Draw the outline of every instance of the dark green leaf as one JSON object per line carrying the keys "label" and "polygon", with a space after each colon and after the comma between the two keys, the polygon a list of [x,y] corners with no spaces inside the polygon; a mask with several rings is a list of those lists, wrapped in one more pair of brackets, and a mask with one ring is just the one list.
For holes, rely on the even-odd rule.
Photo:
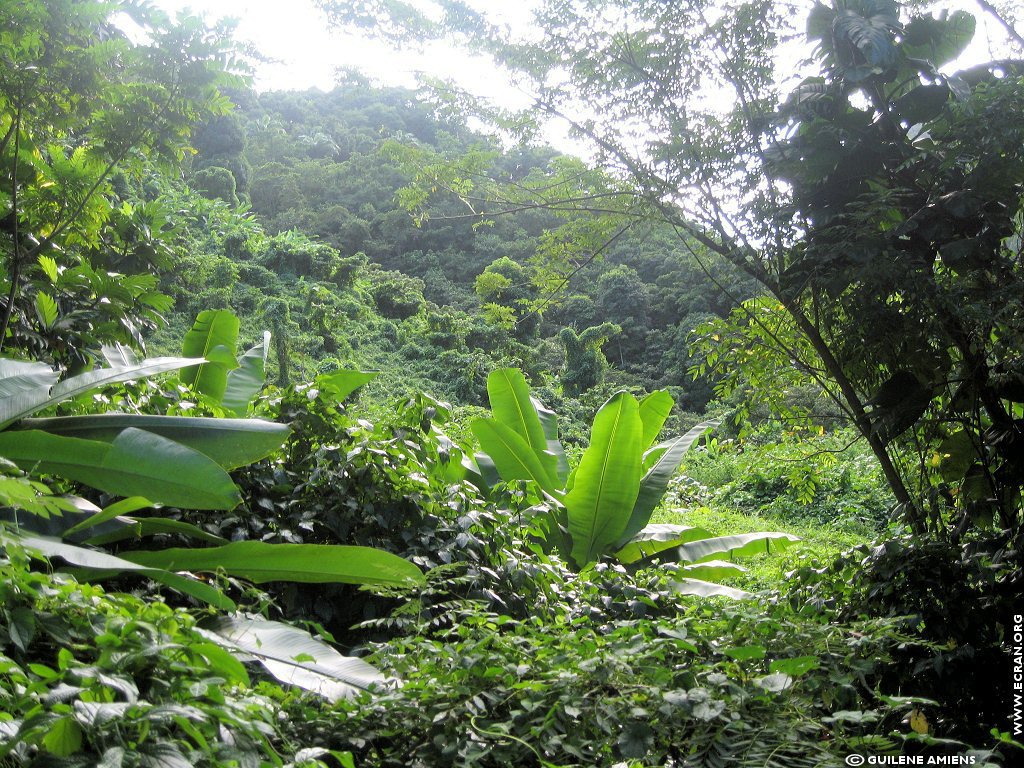
{"label": "dark green leaf", "polygon": [[174,570],[222,572],[258,583],[274,581],[289,581],[307,583],[337,583],[406,586],[425,583],[424,576],[417,566],[393,554],[368,547],[309,544],[272,544],[256,541],[238,541],[223,546],[200,549],[174,548],[156,551],[140,551],[120,553],[123,558],[142,565]]}
{"label": "dark green leaf", "polygon": [[94,416],[81,416],[39,419],[26,419],[23,423],[25,429],[41,430],[52,434],[111,443],[127,428],[135,428],[158,435],[204,454],[225,469],[229,470],[255,462],[272,454],[280,448],[291,430],[286,425],[254,419],[222,419],[199,417],[180,417],[127,414],[103,414]]}
{"label": "dark green leaf", "polygon": [[240,501],[238,490],[225,471],[204,454],[150,432],[131,428],[123,430],[111,443],[55,435],[37,430],[11,430],[0,433],[0,454],[27,470],[60,475],[109,493],[124,496],[145,496],[153,502],[194,509],[230,509]]}

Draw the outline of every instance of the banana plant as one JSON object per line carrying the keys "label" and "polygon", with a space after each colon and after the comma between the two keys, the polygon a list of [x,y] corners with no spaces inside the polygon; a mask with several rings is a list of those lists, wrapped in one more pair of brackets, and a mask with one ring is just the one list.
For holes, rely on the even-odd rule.
{"label": "banana plant", "polygon": [[703,421],[681,436],[656,442],[675,402],[666,391],[656,391],[639,400],[623,390],[610,397],[594,418],[589,445],[576,468],[570,472],[558,437],[556,416],[532,396],[524,375],[514,368],[494,370],[487,380],[492,417],[477,419],[471,426],[484,454],[477,458],[481,477],[491,465],[502,481],[523,481],[533,484],[557,511],[556,525],[549,527],[548,543],[557,546],[579,570],[609,554],[624,563],[638,566],[665,561],[682,561],[685,578],[679,582],[680,591],[704,594],[721,594],[737,597],[741,592],[705,582],[739,570],[733,563],[716,562],[721,557],[737,558],[788,546],[798,538],[786,533],[754,533],[716,538],[703,529],[679,525],[650,525],[650,520],[685,454],[706,431],[718,425],[718,420]]}
{"label": "banana plant", "polygon": [[228,413],[238,416],[244,415],[253,399],[263,386],[270,341],[270,331],[264,331],[262,341],[236,358],[240,324],[239,319],[230,310],[205,310],[200,312],[193,326],[185,335],[182,345],[182,355],[203,359],[200,363],[183,368],[179,375],[181,381],[223,408]]}
{"label": "banana plant", "polygon": [[[92,580],[133,574],[142,576],[224,611],[235,611],[238,606],[211,581],[194,578],[193,573],[225,574],[258,583],[282,581],[409,587],[425,582],[418,566],[388,552],[366,547],[227,541],[180,520],[135,516],[136,512],[164,504],[199,509],[230,509],[240,501],[240,494],[227,472],[275,452],[289,434],[288,426],[252,419],[214,419],[123,414],[108,414],[54,418],[28,418],[38,411],[101,386],[187,368],[200,369],[210,363],[206,358],[161,358],[139,361],[125,348],[106,348],[103,353],[111,366],[60,381],[57,373],[43,363],[0,359],[0,456],[27,471],[61,476],[124,498],[102,508],[78,497],[51,497],[52,504],[33,505],[54,514],[33,517],[30,531],[10,509],[0,509],[0,522],[6,517],[13,525],[0,524],[0,546],[18,548],[48,558],[63,560],[71,574]],[[386,682],[381,674],[362,660],[347,658],[301,629],[256,618],[223,615],[208,624],[209,637],[243,660],[256,660],[279,679],[334,699]],[[110,553],[88,548],[158,533],[183,534],[216,546]],[[374,376],[360,372],[341,372],[323,377],[323,385],[342,398]],[[262,384],[261,372],[242,383],[238,401],[245,406]],[[34,483],[31,496],[45,492]],[[231,395],[231,382],[227,379],[224,394]]]}
{"label": "banana plant", "polygon": [[[242,498],[228,471],[268,456],[281,447],[289,432],[288,426],[260,420],[113,414],[41,418],[26,418],[37,411],[100,386],[204,364],[198,358],[160,358],[138,362],[121,350],[107,350],[106,358],[117,365],[58,381],[58,374],[43,363],[0,359],[0,451],[1,456],[29,472],[57,475],[123,498],[102,509],[84,499],[75,499],[59,520],[33,521],[36,535],[20,534],[22,544],[49,557],[59,557],[96,578],[136,571],[218,607],[234,607],[221,592],[200,581],[176,575],[175,571],[219,572],[261,583],[269,572],[281,581],[408,585],[422,581],[419,569],[401,558],[370,548],[228,542],[183,521],[134,514],[162,504],[191,509],[232,509]],[[77,545],[101,545],[157,533],[178,533],[219,546],[205,548],[123,553],[117,557]],[[354,390],[372,374],[351,373],[341,383]]]}

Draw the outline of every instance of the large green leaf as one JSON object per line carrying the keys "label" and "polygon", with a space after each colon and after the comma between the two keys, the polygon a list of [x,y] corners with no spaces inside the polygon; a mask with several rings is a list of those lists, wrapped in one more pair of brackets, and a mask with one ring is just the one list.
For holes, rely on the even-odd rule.
{"label": "large green leaf", "polygon": [[740,575],[747,572],[746,568],[733,562],[718,560],[709,560],[704,562],[688,564],[682,567],[681,572],[689,577],[710,581],[717,581],[722,578]]}
{"label": "large green leaf", "polygon": [[329,395],[339,403],[343,401],[354,391],[379,375],[376,371],[365,371],[341,369],[331,373],[318,375],[315,380],[316,386],[324,393]]}
{"label": "large green leaf", "polygon": [[925,16],[914,17],[906,26],[903,35],[903,50],[908,57],[928,60],[936,67],[940,67],[954,60],[967,48],[974,36],[976,28],[976,18],[971,14],[962,10],[957,10],[945,17]]}
{"label": "large green leaf", "polygon": [[[547,439],[542,424],[531,399],[529,387],[522,372],[514,368],[502,368],[490,372],[487,381],[487,390],[493,418],[499,423],[511,429],[524,439],[541,461],[546,464],[544,457],[547,450]],[[550,476],[554,476],[553,468],[546,467]]]}
{"label": "large green leaf", "polygon": [[217,402],[221,402],[226,390],[228,372],[238,367],[235,354],[240,324],[238,319],[230,310],[205,310],[200,312],[193,326],[186,334],[183,340],[182,349],[184,355],[197,358],[204,358],[204,362],[181,370],[180,378],[183,382]]}
{"label": "large green leaf", "polygon": [[[546,491],[553,494],[557,493],[556,484],[541,461],[523,437],[509,427],[489,418],[484,418],[473,421],[470,427],[480,443],[482,449],[493,463],[502,480],[509,482],[515,480],[533,481]],[[485,467],[481,466],[482,473]]]}
{"label": "large green leaf", "polygon": [[27,470],[56,474],[112,494],[124,496],[144,496],[156,503],[195,509],[231,509],[241,500],[238,490],[223,468],[204,454],[156,434],[128,427],[109,443],[51,434],[37,430],[11,430],[0,433],[0,454]]}
{"label": "large green leaf", "polygon": [[657,390],[644,397],[639,404],[639,412],[643,425],[643,433],[642,444],[644,451],[651,447],[661,430],[674,405],[674,400],[666,390]]}
{"label": "large green leaf", "polygon": [[536,398],[531,397],[531,401],[541,423],[546,440],[547,453],[555,457],[554,468],[554,475],[559,485],[564,487],[569,474],[569,466],[564,449],[559,439],[557,423],[557,415],[551,410],[547,408]]}
{"label": "large green leaf", "polygon": [[656,453],[658,457],[646,472],[639,485],[639,491],[628,521],[619,540],[619,546],[623,546],[646,526],[665,493],[669,484],[684,456],[705,431],[720,424],[719,418],[699,423],[682,436],[662,444],[653,449],[648,453]]}
{"label": "large green leaf", "polygon": [[70,564],[95,573],[85,573],[86,578],[99,579],[124,573],[134,573],[151,579],[194,597],[222,610],[234,610],[236,606],[232,600],[214,587],[201,581],[157,568],[146,567],[108,554],[65,543],[59,540],[46,537],[23,534],[10,536],[0,531],[0,541],[6,545],[16,543],[50,558],[58,557]]}
{"label": "large green leaf", "polygon": [[621,537],[637,498],[641,469],[643,428],[636,399],[626,392],[618,392],[602,407],[595,418],[591,433],[591,441],[576,470],[573,488],[565,497],[568,527],[572,542],[571,557],[579,567],[596,560]]}
{"label": "large green leaf", "polygon": [[265,366],[269,351],[270,332],[265,330],[262,342],[249,349],[238,361],[240,367],[228,372],[225,391],[220,404],[228,411],[236,415],[245,415],[250,403],[264,385],[265,379]]}
{"label": "large green leaf", "polygon": [[[196,363],[196,359],[167,357],[146,360],[134,366],[100,369],[66,379],[50,388],[47,384],[49,377],[43,377],[42,370],[36,363],[33,375],[39,376],[41,386],[32,390],[14,391],[8,397],[0,397],[0,429],[51,404],[65,400],[99,387],[130,380],[142,378],[163,372],[177,370]],[[11,382],[11,388],[19,386],[16,382]],[[16,370],[11,366],[6,365],[8,371]],[[30,369],[22,369],[26,374]],[[2,361],[9,364],[15,361]]]}
{"label": "large green leaf", "polygon": [[621,563],[630,564],[685,543],[701,539],[710,538],[712,534],[704,529],[691,526],[668,524],[650,524],[636,534],[621,548],[614,554]]}
{"label": "large green leaf", "polygon": [[24,420],[20,426],[59,435],[111,443],[124,429],[133,428],[144,430],[198,451],[228,470],[249,464],[274,453],[284,442],[291,429],[286,425],[255,419],[223,419],[199,417],[179,417],[124,414],[102,414],[93,416],[80,416]]}
{"label": "large green leaf", "polygon": [[425,579],[417,566],[393,554],[368,547],[307,544],[272,544],[256,541],[239,541],[218,547],[195,549],[174,548],[157,551],[122,552],[122,557],[138,564],[174,570],[222,572],[258,583],[285,581],[308,583],[338,583],[406,586],[425,583]]}
{"label": "large green leaf", "polygon": [[697,562],[712,559],[719,555],[724,555],[732,559],[760,554],[770,554],[773,549],[780,551],[801,540],[792,534],[777,532],[754,532],[756,533],[741,534],[704,539],[683,544],[677,550],[679,560],[685,562]]}
{"label": "large green leaf", "polygon": [[372,666],[358,658],[346,657],[325,643],[314,638],[301,629],[285,624],[252,617],[220,616],[203,624],[202,628],[209,632],[208,636],[241,656],[242,660],[257,660],[278,680],[312,691],[331,700],[350,697],[361,691],[387,683],[387,678]]}

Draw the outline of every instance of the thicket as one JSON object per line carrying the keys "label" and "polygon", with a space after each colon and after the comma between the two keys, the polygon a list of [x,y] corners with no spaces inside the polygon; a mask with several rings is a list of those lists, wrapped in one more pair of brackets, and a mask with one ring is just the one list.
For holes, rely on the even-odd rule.
{"label": "thicket", "polygon": [[[788,128],[768,166],[785,165],[793,151],[823,164],[795,170],[793,208],[753,210],[806,224],[805,238],[787,244],[778,296],[747,301],[764,275],[735,279],[756,257],[701,283],[701,259],[724,244],[623,181],[542,148],[504,152],[406,90],[376,90],[352,76],[331,94],[249,94],[238,79],[242,52],[220,31],[137,4],[39,0],[0,8],[0,172],[3,314],[0,415],[0,766],[610,766],[843,765],[848,754],[962,758],[978,766],[1012,765],[1024,751],[1009,729],[1008,625],[1021,582],[1013,430],[1019,430],[1017,306],[988,319],[979,306],[1019,277],[1020,172],[1012,136],[987,136],[986,121],[1012,129],[1020,85],[1012,62],[997,79],[984,67],[958,81],[905,48],[923,35],[935,59],[961,47],[971,24],[964,15],[899,20],[888,2],[815,7],[810,28],[831,68],[779,111]],[[964,318],[909,335],[933,353],[860,368],[875,338],[854,334],[836,296],[890,317],[945,301],[963,287]],[[878,305],[874,283],[829,283],[808,265],[845,231],[863,255],[907,253],[914,274],[929,274],[920,254],[932,253],[929,289]],[[486,185],[503,208],[526,204],[523,217],[456,218],[482,199],[466,172],[512,181],[520,193],[600,195],[609,211],[536,204]],[[845,342],[853,397],[836,397],[799,320],[818,306],[826,339]],[[736,33],[758,53],[768,8],[740,4],[711,33]],[[846,95],[865,80],[893,98],[875,124]],[[927,369],[965,372],[958,395],[904,376]],[[840,182],[874,145],[883,148],[853,201]],[[718,367],[729,360],[710,414],[711,379],[687,393],[684,376]],[[903,196],[929,172],[936,192],[912,215]],[[931,492],[910,510],[889,469]],[[424,184],[465,193],[431,209]],[[897,62],[934,83],[893,82]],[[914,111],[931,137],[888,118]],[[118,13],[127,13],[147,34],[124,34]],[[549,25],[587,24],[563,7]],[[786,528],[821,529],[801,547]],[[986,136],[985,151],[963,156],[970,137]],[[940,208],[960,223],[955,234],[941,228]],[[830,536],[863,542],[842,555]],[[874,382],[867,424],[856,412]],[[958,173],[970,194],[945,194]],[[700,324],[702,341],[691,351],[686,336]],[[664,4],[626,3],[642,15]],[[392,198],[420,213],[418,227]]]}

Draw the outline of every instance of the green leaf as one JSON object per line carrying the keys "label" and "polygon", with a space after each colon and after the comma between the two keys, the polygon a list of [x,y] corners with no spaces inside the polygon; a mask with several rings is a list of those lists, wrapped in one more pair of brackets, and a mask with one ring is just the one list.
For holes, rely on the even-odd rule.
{"label": "green leaf", "polygon": [[51,296],[41,291],[36,294],[34,304],[37,317],[44,329],[50,329],[58,319],[59,310],[56,302]]}
{"label": "green leaf", "polygon": [[726,656],[738,661],[747,661],[757,659],[763,659],[767,652],[765,647],[757,645],[752,645],[748,646],[742,646],[724,649],[723,652]]}
{"label": "green leaf", "polygon": [[368,372],[353,370],[342,369],[328,374],[322,374],[316,377],[315,382],[316,387],[323,393],[328,395],[340,404],[354,391],[378,376],[379,372]]}
{"label": "green leaf", "polygon": [[925,59],[938,68],[956,59],[967,47],[975,35],[976,27],[976,18],[971,14],[962,10],[957,10],[945,17],[917,16],[906,25],[903,36],[903,50],[906,56],[917,59]]}
{"label": "green leaf", "polygon": [[51,283],[52,285],[58,281],[59,273],[58,267],[56,262],[53,258],[44,255],[40,255],[37,260],[40,267]]}
{"label": "green leaf", "polygon": [[202,453],[227,470],[247,465],[272,454],[282,446],[291,429],[286,425],[255,419],[223,419],[200,417],[180,417],[125,414],[103,414],[94,416],[79,416],[24,420],[20,426],[57,435],[112,443],[125,429],[135,428],[163,437]]}
{"label": "green leaf", "polygon": [[929,122],[940,114],[949,98],[950,92],[949,88],[944,85],[922,85],[915,88],[897,100],[893,107],[894,111],[899,115],[901,120],[911,126],[916,124]]}
{"label": "green leaf", "polygon": [[205,310],[200,312],[193,326],[184,337],[182,347],[183,355],[195,358],[204,358],[204,362],[181,370],[180,378],[186,385],[220,403],[225,393],[228,372],[239,366],[234,356],[240,326],[238,318],[229,310]]}
{"label": "green leaf", "polygon": [[126,515],[132,512],[151,507],[153,503],[141,496],[133,496],[110,505],[99,512],[81,521],[65,531],[63,536],[67,537],[100,524],[121,515]]}
{"label": "green leaf", "polygon": [[372,584],[394,586],[407,586],[426,583],[423,574],[416,565],[393,554],[368,547],[309,544],[272,544],[256,541],[240,541],[217,547],[198,549],[174,548],[156,551],[137,551],[121,553],[122,557],[138,564],[172,570],[222,572],[258,583],[285,581],[308,583],[325,583]]}
{"label": "green leaf", "polygon": [[966,430],[961,429],[945,438],[938,447],[939,467],[940,473],[944,481],[948,483],[957,483],[963,480],[969,470],[979,458],[980,440],[974,437]]}
{"label": "green leaf", "polygon": [[696,562],[706,560],[724,554],[731,558],[747,557],[765,553],[770,554],[773,547],[780,551],[801,539],[788,533],[774,532],[758,532],[752,533],[724,536],[690,542],[682,545],[678,549],[679,559],[684,562]]}
{"label": "green leaf", "polygon": [[666,390],[657,390],[644,397],[639,404],[639,412],[643,425],[642,444],[644,451],[651,447],[660,432],[674,405],[674,400]]}
{"label": "green leaf", "polygon": [[239,654],[241,659],[259,661],[277,680],[312,691],[332,701],[353,696],[359,692],[388,682],[384,675],[361,659],[344,656],[331,647],[300,629],[289,625],[257,618],[222,616],[205,623],[202,627],[207,630],[207,636]]}
{"label": "green leaf", "polygon": [[21,652],[28,652],[36,632],[35,614],[33,610],[26,607],[18,607],[10,611],[7,630],[11,641]]}
{"label": "green leaf", "polygon": [[[483,450],[493,463],[502,480],[506,482],[517,480],[533,481],[542,489],[553,494],[558,492],[554,482],[529,444],[517,432],[489,417],[472,421],[471,428]],[[481,465],[481,473],[485,469]]]}
{"label": "green leaf", "polygon": [[731,599],[748,599],[754,596],[751,593],[735,588],[696,579],[685,578],[672,581],[671,586],[677,593],[707,597],[727,597]]}
{"label": "green leaf", "polygon": [[798,677],[819,667],[820,663],[818,658],[814,656],[801,656],[797,657],[773,660],[769,666],[769,671],[773,673],[781,673],[793,677]]}
{"label": "green leaf", "polygon": [[59,757],[67,757],[79,751],[82,744],[82,731],[76,720],[70,716],[61,718],[50,724],[43,738],[42,743],[45,749],[52,754]]}
{"label": "green leaf", "polygon": [[711,537],[711,533],[701,528],[681,525],[667,524],[649,524],[636,534],[621,548],[616,553],[616,557],[621,563],[629,564],[654,555],[665,550],[671,549],[687,542]]}
{"label": "green leaf", "polygon": [[202,453],[150,432],[131,428],[123,430],[111,443],[55,435],[37,430],[11,430],[0,433],[0,454],[28,471],[57,474],[109,493],[124,496],[145,496],[154,502],[192,509],[231,509],[241,500],[238,490],[223,468]]}
{"label": "green leaf", "polygon": [[528,445],[544,465],[548,476],[554,478],[555,474],[554,457],[547,453],[547,437],[531,398],[529,387],[522,372],[514,368],[501,368],[490,372],[487,381],[487,390],[493,418],[498,423],[516,432]]}
{"label": "green leaf", "polygon": [[262,343],[250,348],[238,361],[240,367],[228,372],[225,391],[220,404],[228,411],[236,415],[245,415],[250,403],[263,386],[265,379],[265,366],[269,351],[270,331],[265,331]]}
{"label": "green leaf", "polygon": [[707,581],[718,581],[723,578],[734,577],[747,572],[746,568],[735,563],[718,560],[710,560],[697,563],[682,566],[681,572],[688,577],[696,578]]}
{"label": "green leaf", "polygon": [[150,568],[101,552],[65,543],[53,538],[23,534],[8,536],[0,531],[0,540],[4,545],[19,544],[28,549],[37,551],[47,558],[59,557],[70,564],[87,570],[81,575],[85,578],[98,579],[125,573],[134,573],[151,579],[224,610],[235,610],[235,603],[214,587],[203,582],[159,569]]}
{"label": "green leaf", "polygon": [[619,546],[623,546],[646,526],[665,493],[669,484],[684,456],[703,434],[720,423],[720,418],[699,423],[682,436],[655,447],[647,453],[658,452],[658,457],[643,476],[631,514],[619,540]]}
{"label": "green leaf", "polygon": [[598,559],[622,536],[637,498],[641,469],[643,428],[636,399],[626,392],[618,392],[596,414],[591,433],[591,441],[576,471],[573,488],[565,497],[568,528],[572,541],[571,556],[579,568]]}
{"label": "green leaf", "polygon": [[247,686],[251,685],[250,678],[243,664],[228,650],[220,644],[210,643],[197,643],[189,645],[189,651],[202,657],[210,667],[211,671],[230,682]]}

